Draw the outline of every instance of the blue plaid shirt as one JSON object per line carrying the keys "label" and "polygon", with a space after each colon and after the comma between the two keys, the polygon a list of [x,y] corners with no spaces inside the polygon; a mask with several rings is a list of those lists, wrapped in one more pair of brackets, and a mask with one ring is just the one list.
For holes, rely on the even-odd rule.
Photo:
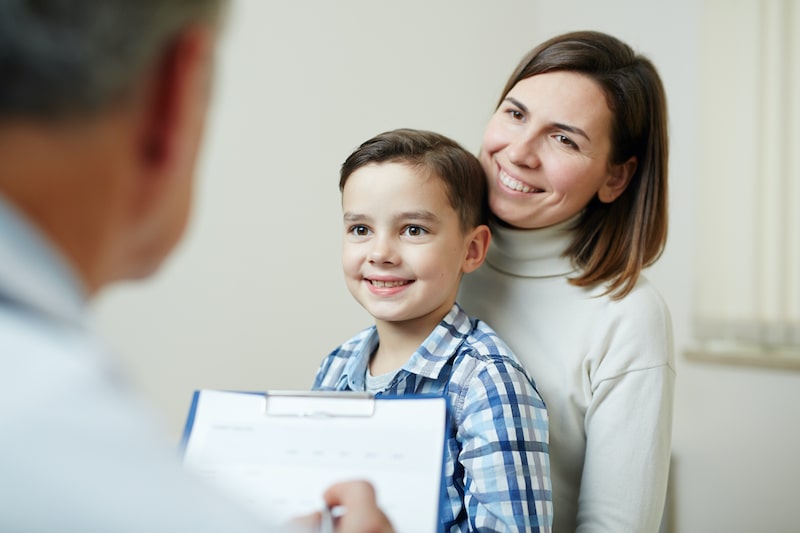
{"label": "blue plaid shirt", "polygon": [[[486,323],[468,316],[457,303],[395,376],[380,395],[427,394],[447,394],[451,405],[450,425],[444,469],[448,504],[442,506],[443,530],[451,532],[482,531],[552,531],[552,505],[548,444],[548,420],[545,406],[533,383],[509,348]],[[380,342],[374,326],[363,331],[339,347],[324,359],[314,381],[314,389],[364,391],[368,362]]]}

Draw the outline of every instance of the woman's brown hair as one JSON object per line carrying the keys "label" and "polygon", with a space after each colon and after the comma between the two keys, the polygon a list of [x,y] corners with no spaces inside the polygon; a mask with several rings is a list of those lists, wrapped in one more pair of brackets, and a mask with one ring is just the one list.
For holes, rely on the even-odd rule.
{"label": "woman's brown hair", "polygon": [[624,192],[612,203],[604,203],[595,197],[585,209],[576,224],[576,235],[566,253],[582,271],[569,281],[576,286],[593,286],[600,283],[608,284],[607,293],[621,299],[633,289],[643,268],[652,264],[660,257],[666,242],[668,220],[667,205],[668,145],[666,97],[659,75],[650,61],[616,38],[600,32],[585,31],[563,34],[547,40],[526,55],[509,78],[498,104],[502,103],[508,93],[519,81],[538,74],[557,71],[569,71],[579,73],[593,80],[605,92],[607,104],[612,114],[610,164],[621,164],[634,156],[639,164]]}

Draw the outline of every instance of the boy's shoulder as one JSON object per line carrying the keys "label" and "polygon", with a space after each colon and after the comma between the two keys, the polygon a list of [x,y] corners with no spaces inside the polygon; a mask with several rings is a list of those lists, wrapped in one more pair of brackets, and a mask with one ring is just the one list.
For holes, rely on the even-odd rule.
{"label": "boy's shoulder", "polygon": [[462,357],[467,356],[481,360],[488,364],[495,364],[499,363],[510,364],[525,373],[523,366],[513,351],[488,323],[478,318],[470,316],[471,330],[465,338],[460,349]]}
{"label": "boy's shoulder", "polygon": [[476,317],[470,316],[471,329],[469,333],[465,338],[465,344],[471,347],[480,354],[491,355],[509,356],[516,360],[516,357],[510,348],[490,325],[484,321]]}
{"label": "boy's shoulder", "polygon": [[[470,317],[471,330],[464,338],[453,359],[452,373],[449,378],[451,392],[465,391],[477,383],[483,383],[485,387],[490,382],[496,384],[503,383],[502,387],[522,387],[518,390],[529,390],[530,398],[540,401],[534,380],[511,349],[488,323],[474,317]],[[492,397],[492,393],[487,390],[487,394]],[[490,389],[496,391],[495,385]]]}

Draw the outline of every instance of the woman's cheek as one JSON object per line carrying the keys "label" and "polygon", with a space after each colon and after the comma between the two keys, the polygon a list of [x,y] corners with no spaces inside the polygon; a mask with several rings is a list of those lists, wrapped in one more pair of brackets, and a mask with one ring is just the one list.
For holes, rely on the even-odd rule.
{"label": "woman's cheek", "polygon": [[492,164],[490,155],[486,148],[482,147],[479,153],[478,158],[481,165],[488,178],[490,174]]}

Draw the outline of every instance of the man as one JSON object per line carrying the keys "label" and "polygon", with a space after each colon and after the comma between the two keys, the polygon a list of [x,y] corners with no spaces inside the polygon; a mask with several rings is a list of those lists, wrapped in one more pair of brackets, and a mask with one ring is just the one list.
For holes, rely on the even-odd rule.
{"label": "man", "polygon": [[[188,216],[195,164],[208,102],[218,24],[224,0],[0,0],[0,531],[271,531],[187,475],[131,392],[126,389],[88,326],[87,301],[112,281],[145,277],[154,272],[181,236]],[[353,482],[334,486],[324,495],[328,504],[347,508],[337,531],[391,531],[387,520],[375,505],[374,493],[366,483]]]}

